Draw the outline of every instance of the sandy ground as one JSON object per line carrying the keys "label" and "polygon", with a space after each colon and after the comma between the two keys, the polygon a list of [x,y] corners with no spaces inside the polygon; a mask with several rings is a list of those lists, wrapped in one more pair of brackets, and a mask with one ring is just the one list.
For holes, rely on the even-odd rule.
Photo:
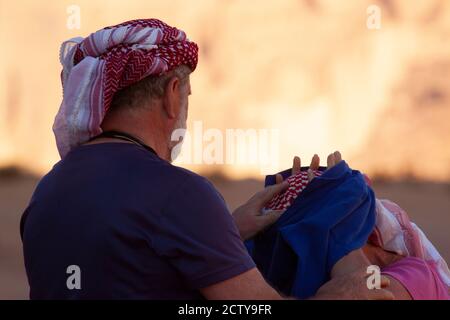
{"label": "sandy ground", "polygon": [[[19,232],[19,223],[22,212],[26,206],[39,179],[33,176],[8,172],[0,174],[0,299],[28,299],[28,286],[23,264],[22,250]],[[409,213],[411,217],[426,233],[447,261],[450,261],[450,237],[448,232],[450,225],[450,184],[417,182],[395,182],[386,181],[375,183],[374,188],[379,198],[388,198],[398,203]],[[232,210],[245,201],[252,195],[261,188],[262,182],[258,180],[231,181],[218,176],[214,176],[210,178],[223,195]]]}

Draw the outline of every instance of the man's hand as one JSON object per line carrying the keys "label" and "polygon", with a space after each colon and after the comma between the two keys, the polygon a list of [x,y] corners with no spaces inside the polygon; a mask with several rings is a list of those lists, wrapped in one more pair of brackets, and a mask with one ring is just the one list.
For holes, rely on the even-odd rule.
{"label": "man's hand", "polygon": [[246,203],[235,210],[232,215],[238,228],[242,239],[245,240],[250,238],[276,221],[285,210],[272,210],[262,214],[262,210],[265,206],[273,197],[287,189],[289,183],[285,182],[281,182],[271,186],[266,187],[265,189],[257,193]]}
{"label": "man's hand", "polygon": [[[244,299],[262,299],[267,300],[290,299],[295,299],[288,297],[283,297],[271,287],[267,283],[257,269],[254,268],[250,270],[230,279],[218,283],[205,288],[200,289],[205,298],[210,299],[218,299],[222,300],[227,299],[237,300]],[[318,291],[316,295],[309,299],[322,300],[355,300],[353,299],[362,300],[366,299],[371,300],[392,300],[394,297],[391,292],[385,289],[378,289],[368,290],[366,283],[366,278],[368,276],[363,269],[358,271],[334,278],[322,286]],[[381,275],[381,286],[385,287],[389,285],[389,279]]]}
{"label": "man's hand", "polygon": [[311,299],[324,300],[393,300],[394,296],[390,291],[384,288],[389,287],[390,283],[388,278],[382,275],[381,278],[381,289],[369,289],[367,285],[367,277],[370,275],[366,273],[366,269],[363,268],[356,271],[335,277],[323,285]]}

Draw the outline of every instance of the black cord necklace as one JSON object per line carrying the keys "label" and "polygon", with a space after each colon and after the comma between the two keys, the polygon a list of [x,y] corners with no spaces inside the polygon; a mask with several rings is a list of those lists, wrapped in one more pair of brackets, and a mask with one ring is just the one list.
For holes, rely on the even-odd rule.
{"label": "black cord necklace", "polygon": [[131,142],[136,144],[140,146],[154,154],[157,155],[156,151],[152,148],[144,143],[139,139],[127,133],[120,131],[111,130],[109,131],[105,131],[100,134],[89,139],[89,142],[96,139],[101,138],[114,138]]}

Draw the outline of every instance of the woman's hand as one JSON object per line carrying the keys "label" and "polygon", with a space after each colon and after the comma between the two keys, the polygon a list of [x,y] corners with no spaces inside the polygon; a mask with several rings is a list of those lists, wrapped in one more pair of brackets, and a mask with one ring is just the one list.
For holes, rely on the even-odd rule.
{"label": "woman's hand", "polygon": [[[319,169],[320,165],[320,158],[316,153],[312,158],[310,166],[308,170],[308,180],[311,181],[314,177],[314,171]],[[338,151],[336,151],[327,156],[327,169],[331,168],[338,164],[342,159],[341,153]],[[291,175],[299,174],[301,170],[301,160],[299,156],[295,156],[293,160],[293,167],[292,165]],[[276,177],[276,182],[279,183],[283,181],[283,177],[278,173]]]}
{"label": "woman's hand", "polygon": [[[257,193],[243,205],[236,209],[232,214],[241,236],[243,240],[249,239],[278,220],[278,219],[285,210],[270,210],[262,214],[262,210],[271,199],[288,188],[288,183],[283,181],[283,177],[279,174],[276,175],[276,184],[268,187]],[[314,177],[313,171],[318,169],[320,165],[320,159],[318,155],[314,155],[308,170],[308,175],[310,182]],[[327,163],[328,169],[332,167],[342,160],[341,154],[337,151],[328,156]],[[301,170],[301,158],[297,156],[293,158],[292,175],[299,173]]]}

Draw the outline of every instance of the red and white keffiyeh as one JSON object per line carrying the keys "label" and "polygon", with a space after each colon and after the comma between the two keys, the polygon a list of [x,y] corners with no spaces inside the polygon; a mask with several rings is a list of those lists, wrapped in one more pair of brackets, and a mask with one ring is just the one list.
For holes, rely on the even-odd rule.
{"label": "red and white keffiyeh", "polygon": [[63,67],[61,77],[63,88],[63,100],[55,120],[53,127],[59,153],[62,159],[72,149],[77,146],[102,132],[100,126],[116,92],[150,75],[159,75],[183,64],[188,66],[194,72],[198,59],[198,48],[196,44],[188,40],[184,32],[176,28],[172,27],[157,19],[142,19],[125,22],[115,26],[105,28],[93,33],[86,38],[77,37],[64,42],[60,50],[60,61]]}

